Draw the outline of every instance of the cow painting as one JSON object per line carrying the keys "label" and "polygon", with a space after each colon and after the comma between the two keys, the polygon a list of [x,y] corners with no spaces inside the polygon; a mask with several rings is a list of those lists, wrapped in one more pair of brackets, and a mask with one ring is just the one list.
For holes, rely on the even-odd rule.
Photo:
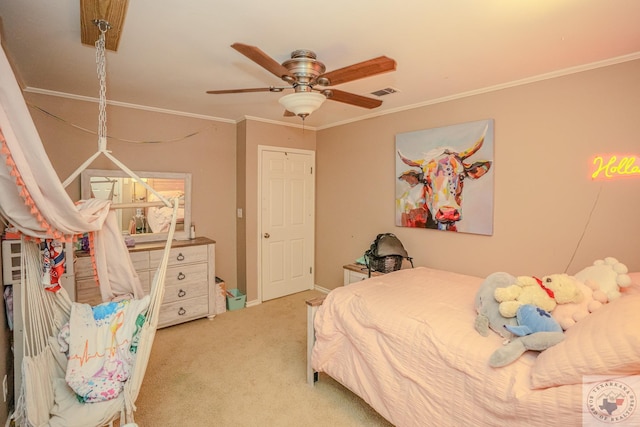
{"label": "cow painting", "polygon": [[467,180],[477,180],[484,176],[490,169],[493,163],[489,160],[471,160],[470,158],[480,150],[484,144],[487,131],[486,126],[483,133],[475,142],[471,142],[462,149],[457,150],[449,146],[441,146],[433,148],[416,159],[408,158],[398,149],[398,155],[403,163],[413,168],[402,173],[397,179],[408,182],[409,186],[403,195],[397,200],[401,214],[401,225],[411,227],[431,228],[449,231],[458,231],[457,224],[462,218],[463,189]]}

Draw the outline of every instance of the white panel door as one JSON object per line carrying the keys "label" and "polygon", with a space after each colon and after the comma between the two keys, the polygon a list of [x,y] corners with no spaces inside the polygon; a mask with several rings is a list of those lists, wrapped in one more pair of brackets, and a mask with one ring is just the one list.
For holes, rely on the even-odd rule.
{"label": "white panel door", "polygon": [[261,163],[262,172],[261,181],[261,270],[262,300],[265,301],[313,288],[314,187],[313,170],[313,156],[307,153],[264,150],[262,154]]}

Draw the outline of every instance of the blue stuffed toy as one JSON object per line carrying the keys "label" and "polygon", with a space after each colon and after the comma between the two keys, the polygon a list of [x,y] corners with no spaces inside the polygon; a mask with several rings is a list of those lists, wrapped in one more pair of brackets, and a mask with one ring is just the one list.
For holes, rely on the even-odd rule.
{"label": "blue stuffed toy", "polygon": [[492,354],[489,361],[489,365],[495,368],[505,366],[515,361],[527,350],[542,351],[560,342],[564,339],[564,334],[562,329],[558,322],[546,311],[536,306],[530,304],[526,304],[519,307],[516,313],[516,318],[518,322],[518,326],[508,325],[504,325],[504,328],[518,336],[506,344]]}
{"label": "blue stuffed toy", "polygon": [[545,310],[531,304],[526,304],[519,307],[516,314],[518,326],[504,325],[507,330],[518,336],[525,336],[537,332],[563,332],[563,330],[557,321]]}

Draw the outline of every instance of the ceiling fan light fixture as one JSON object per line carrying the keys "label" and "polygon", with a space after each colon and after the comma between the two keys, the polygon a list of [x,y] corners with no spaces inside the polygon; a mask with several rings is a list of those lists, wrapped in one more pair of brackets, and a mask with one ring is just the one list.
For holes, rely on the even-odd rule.
{"label": "ceiling fan light fixture", "polygon": [[279,102],[284,108],[297,116],[304,118],[319,108],[326,99],[326,97],[320,93],[310,92],[296,92],[279,98]]}

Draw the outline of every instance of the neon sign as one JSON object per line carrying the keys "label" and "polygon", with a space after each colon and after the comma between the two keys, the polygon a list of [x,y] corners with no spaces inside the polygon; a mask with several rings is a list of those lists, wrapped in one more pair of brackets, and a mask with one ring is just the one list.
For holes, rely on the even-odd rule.
{"label": "neon sign", "polygon": [[612,179],[618,177],[640,177],[640,164],[636,164],[636,156],[621,156],[611,155],[607,157],[605,156],[596,156],[593,161],[595,168],[591,176],[593,180],[599,178],[608,179]]}

